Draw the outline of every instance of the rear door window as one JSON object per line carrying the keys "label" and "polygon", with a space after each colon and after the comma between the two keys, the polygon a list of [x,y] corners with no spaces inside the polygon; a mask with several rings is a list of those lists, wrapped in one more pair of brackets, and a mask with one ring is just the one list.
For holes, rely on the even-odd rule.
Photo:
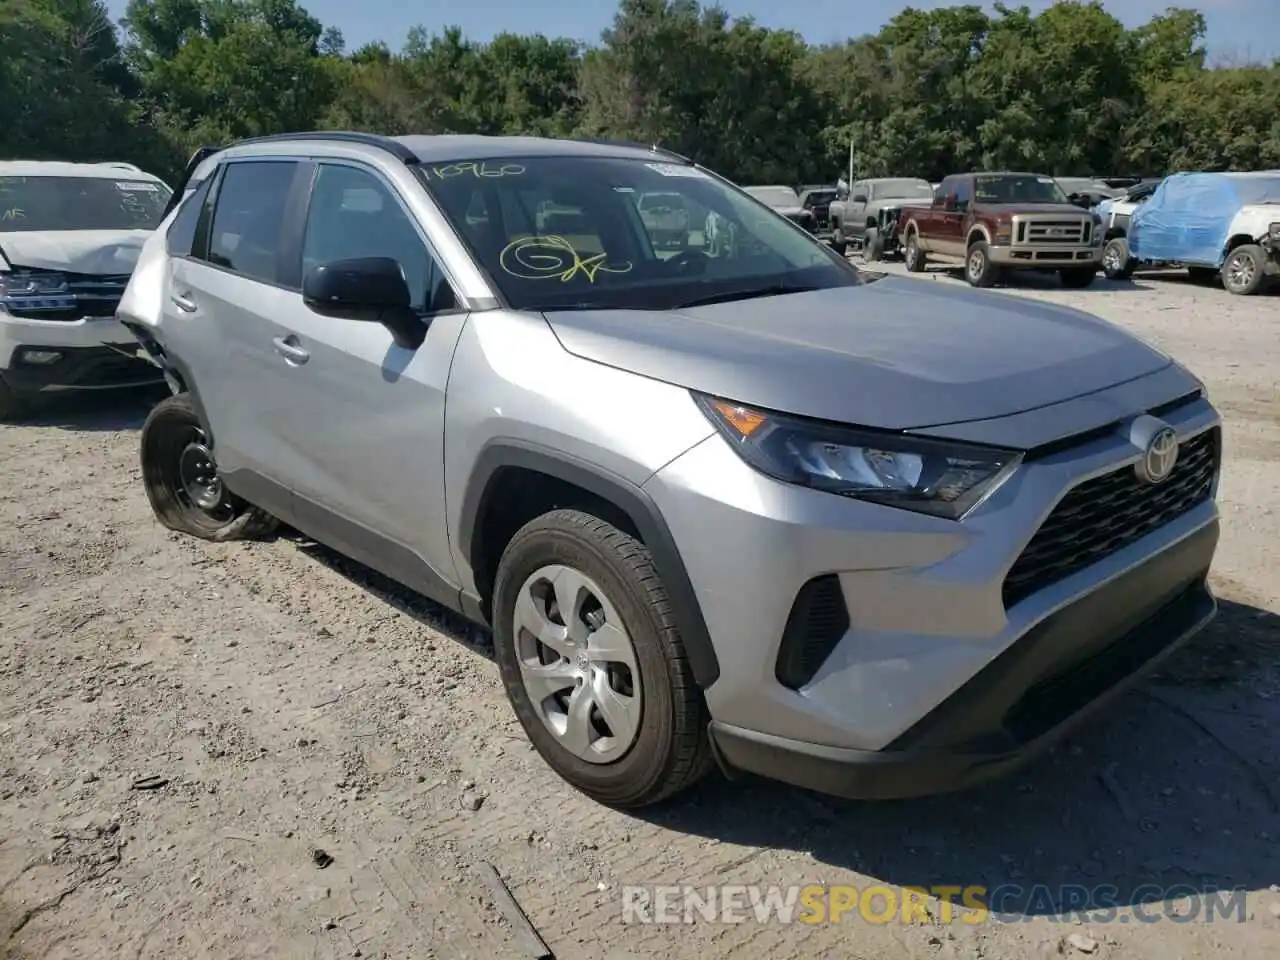
{"label": "rear door window", "polygon": [[252,279],[274,283],[278,280],[280,242],[286,207],[299,162],[279,160],[261,161],[235,161],[226,167],[217,191],[210,230],[208,262]]}

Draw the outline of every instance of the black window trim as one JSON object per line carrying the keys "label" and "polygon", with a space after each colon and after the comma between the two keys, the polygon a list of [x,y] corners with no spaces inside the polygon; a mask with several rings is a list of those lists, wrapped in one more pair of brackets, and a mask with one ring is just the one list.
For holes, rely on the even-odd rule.
{"label": "black window trim", "polygon": [[[256,163],[290,163],[296,165],[285,206],[285,219],[282,224],[279,244],[283,245],[289,233],[295,226],[289,219],[296,209],[299,191],[309,189],[312,161],[308,158],[293,156],[247,156],[224,159],[216,170],[209,178],[216,179],[206,199],[206,210],[202,212],[202,221],[208,218],[206,223],[198,225],[192,252],[187,258],[200,265],[248,282],[259,283],[290,292],[300,292],[300,286],[293,288],[280,280],[283,258],[278,250],[275,278],[255,277],[208,260],[211,244],[211,232],[227,170],[233,165]],[[199,256],[194,248],[203,241]]]}
{"label": "black window trim", "polygon": [[314,159],[314,171],[308,181],[297,227],[296,267],[300,291],[301,285],[303,244],[316,182],[323,166],[343,166],[352,168],[371,175],[390,195],[397,204],[417,235],[436,270],[440,272],[452,293],[455,306],[449,309],[424,313],[425,318],[463,314],[472,312],[459,292],[459,286],[437,253],[437,248],[395,184],[391,183],[375,166],[358,160],[344,157],[319,157]]}

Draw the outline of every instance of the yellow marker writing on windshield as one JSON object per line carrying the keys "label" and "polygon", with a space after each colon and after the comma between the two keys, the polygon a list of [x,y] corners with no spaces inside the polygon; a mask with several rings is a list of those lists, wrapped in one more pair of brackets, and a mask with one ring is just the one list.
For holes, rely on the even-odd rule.
{"label": "yellow marker writing on windshield", "polygon": [[524,279],[558,279],[563,283],[581,275],[594,284],[599,273],[625,274],[632,270],[631,262],[607,263],[607,252],[583,258],[563,236],[549,235],[524,237],[508,244],[501,252],[499,262],[503,270],[513,276]]}

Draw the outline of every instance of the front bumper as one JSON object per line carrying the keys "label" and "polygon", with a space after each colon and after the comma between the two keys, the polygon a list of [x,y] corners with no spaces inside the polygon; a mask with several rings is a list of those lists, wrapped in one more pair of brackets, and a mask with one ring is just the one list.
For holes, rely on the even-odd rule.
{"label": "front bumper", "polygon": [[1044,620],[886,748],[878,751],[822,746],[713,722],[710,732],[719,759],[729,770],[753,773],[830,794],[865,799],[904,798],[961,789],[1004,774],[1041,753],[1133,685],[1210,621],[1218,608],[1205,580],[1219,535],[1216,520],[1144,564]]}
{"label": "front bumper", "polygon": [[[147,385],[164,381],[162,372],[152,364],[137,357],[138,341],[126,328],[113,318],[85,318],[78,321],[50,321],[16,317],[0,311],[0,375],[12,391],[23,394],[69,390],[96,390]],[[57,352],[61,357],[53,363],[32,363],[23,359],[28,351]]]}
{"label": "front bumper", "polygon": [[1104,248],[1100,245],[1087,247],[1039,244],[1032,246],[992,245],[987,249],[991,262],[1004,267],[1019,267],[1053,269],[1095,266],[1100,265]]}
{"label": "front bumper", "polygon": [[[1034,752],[1160,654],[1144,636],[1190,636],[1212,613],[1213,603],[1203,583],[1217,538],[1216,475],[1208,498],[1099,559],[1023,596],[1006,598],[1006,576],[1060,501],[1084,482],[1131,467],[1141,455],[1120,428],[1030,460],[961,524],[776,482],[747,467],[717,434],[657,472],[645,485],[674,534],[718,655],[721,676],[704,692],[714,723],[712,735],[726,765],[816,787],[869,796],[931,792],[947,781],[962,786],[979,768],[991,773]],[[848,617],[820,665],[804,682],[783,685],[779,666],[794,602],[815,578],[834,580]],[[1003,733],[1008,713],[1028,691],[1076,666],[1097,662],[1108,674],[1031,731]],[[1198,399],[1161,414],[1184,441],[1219,426],[1219,416],[1206,400]],[[1188,606],[1164,610],[1186,590]],[[937,771],[937,780],[922,778],[918,764]],[[1048,408],[1039,414],[1047,422],[1062,413]],[[1126,649],[1144,652],[1130,663]]]}

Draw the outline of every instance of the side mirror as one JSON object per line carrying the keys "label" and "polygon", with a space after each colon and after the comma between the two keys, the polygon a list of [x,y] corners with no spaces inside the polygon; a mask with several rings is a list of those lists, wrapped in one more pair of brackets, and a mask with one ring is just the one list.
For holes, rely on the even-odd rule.
{"label": "side mirror", "polygon": [[304,302],[317,312],[339,314],[355,320],[382,323],[392,334],[397,345],[407,349],[417,349],[425,339],[426,325],[411,309],[411,294],[399,263],[392,258],[374,257],[332,261],[315,265],[304,276],[302,293]]}
{"label": "side mirror", "polygon": [[329,309],[406,310],[410,307],[411,295],[398,262],[390,258],[362,258],[327,262],[314,266],[307,272],[303,282],[303,298],[308,305]]}
{"label": "side mirror", "polygon": [[857,194],[852,197],[852,200],[854,203],[863,204],[867,203],[868,199],[865,194]]}
{"label": "side mirror", "polygon": [[1087,195],[1076,193],[1068,194],[1068,201],[1072,204],[1087,209],[1091,207],[1090,199]]}

